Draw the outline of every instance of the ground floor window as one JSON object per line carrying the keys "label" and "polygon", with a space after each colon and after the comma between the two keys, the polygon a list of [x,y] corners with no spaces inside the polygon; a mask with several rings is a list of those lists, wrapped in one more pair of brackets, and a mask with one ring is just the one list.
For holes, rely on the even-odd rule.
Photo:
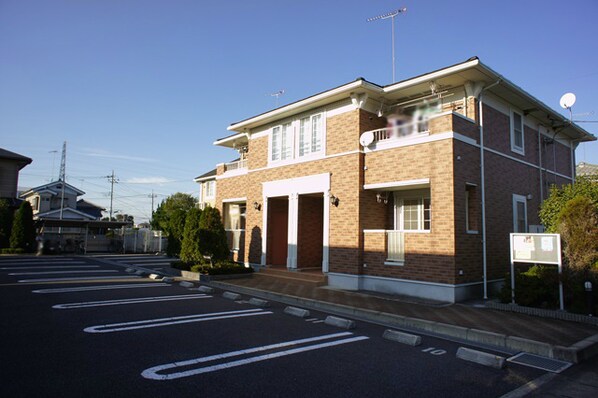
{"label": "ground floor window", "polygon": [[431,228],[431,202],[429,189],[420,189],[422,190],[400,191],[394,192],[395,230],[414,231],[429,231]]}
{"label": "ground floor window", "polygon": [[527,232],[527,201],[526,197],[521,195],[513,194],[513,232],[518,232],[523,233]]}
{"label": "ground floor window", "polygon": [[241,243],[245,230],[246,208],[246,203],[224,203],[224,225],[229,245],[230,251],[240,250]]}

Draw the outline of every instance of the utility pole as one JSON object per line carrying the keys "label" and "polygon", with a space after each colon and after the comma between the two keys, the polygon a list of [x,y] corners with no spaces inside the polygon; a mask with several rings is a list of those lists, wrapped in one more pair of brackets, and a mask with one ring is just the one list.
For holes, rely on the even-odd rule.
{"label": "utility pole", "polygon": [[155,194],[154,193],[153,189],[152,192],[150,196],[151,198],[151,211],[150,223],[150,228],[153,221],[154,205],[154,199],[158,196]]}
{"label": "utility pole", "polygon": [[112,174],[106,177],[107,178],[108,178],[111,183],[110,198],[110,206],[109,221],[112,221],[113,209],[113,203],[114,183],[118,182],[114,174],[114,170],[112,170]]}
{"label": "utility pole", "polygon": [[[66,146],[67,142],[64,140],[62,150],[60,172],[59,177],[59,181],[61,181],[61,198],[59,218],[61,221],[63,218],[64,200],[65,190],[66,180],[65,182],[66,176]],[[59,248],[62,248],[62,224],[59,227]]]}

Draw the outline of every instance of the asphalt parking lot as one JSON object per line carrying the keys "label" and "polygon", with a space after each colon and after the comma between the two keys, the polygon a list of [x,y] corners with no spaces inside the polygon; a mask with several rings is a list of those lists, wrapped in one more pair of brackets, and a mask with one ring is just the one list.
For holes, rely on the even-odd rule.
{"label": "asphalt parking lot", "polygon": [[222,297],[222,290],[207,294],[172,283],[164,283],[130,275],[117,263],[109,264],[90,257],[1,257],[0,262],[0,299],[3,319],[1,328],[2,376],[0,395],[4,397],[159,396],[277,396],[292,397],[315,396],[354,396],[499,397],[544,374],[542,370],[511,363],[504,369],[495,369],[457,359],[455,355],[461,344],[422,335],[422,345],[414,347],[382,339],[385,327],[360,322],[350,331],[323,323],[328,314],[311,312],[310,317],[302,318],[283,313],[285,306],[274,302],[268,307],[262,308],[249,304],[247,295],[236,301]]}

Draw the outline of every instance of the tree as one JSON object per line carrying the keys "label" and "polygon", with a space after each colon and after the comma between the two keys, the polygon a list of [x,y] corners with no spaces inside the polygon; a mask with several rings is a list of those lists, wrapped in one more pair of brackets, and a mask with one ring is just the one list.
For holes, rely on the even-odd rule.
{"label": "tree", "polygon": [[578,177],[574,184],[568,184],[560,187],[552,186],[549,198],[542,203],[541,209],[539,215],[542,222],[548,232],[553,233],[557,231],[559,214],[565,206],[568,201],[577,197],[582,196],[588,198],[594,206],[598,206],[598,180],[590,176]]}
{"label": "tree", "polygon": [[180,257],[182,261],[190,263],[200,263],[202,259],[202,255],[200,251],[200,219],[202,211],[197,208],[192,208],[187,212],[184,229],[181,249],[180,253]]}
{"label": "tree", "polygon": [[217,208],[207,207],[202,211],[199,225],[200,229],[199,242],[201,255],[211,255],[213,261],[219,261],[228,259],[230,253],[226,235],[220,213]]}
{"label": "tree", "polygon": [[186,218],[187,214],[190,209],[196,208],[197,204],[197,199],[185,193],[176,193],[163,200],[153,214],[151,226],[155,229],[162,230],[168,234],[168,243],[167,254],[171,256],[176,256],[180,253]]}
{"label": "tree", "polygon": [[557,220],[557,232],[560,233],[562,238],[565,243],[564,253],[568,261],[568,264],[573,270],[585,272],[589,270],[598,260],[598,206],[585,196],[577,196],[567,202],[558,215]]}
{"label": "tree", "polygon": [[13,220],[14,212],[10,205],[9,201],[5,199],[0,199],[0,249],[4,248],[8,248],[10,244],[10,238]]}
{"label": "tree", "polygon": [[30,203],[25,200],[20,206],[15,215],[10,238],[10,247],[14,249],[20,248],[27,252],[32,252],[36,249],[36,244],[35,240],[36,236],[33,220],[33,212]]}

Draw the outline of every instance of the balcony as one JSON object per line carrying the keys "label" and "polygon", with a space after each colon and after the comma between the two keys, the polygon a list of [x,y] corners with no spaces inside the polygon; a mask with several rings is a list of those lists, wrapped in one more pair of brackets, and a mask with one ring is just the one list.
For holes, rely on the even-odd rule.
{"label": "balcony", "polygon": [[424,119],[417,121],[398,125],[375,130],[369,131],[373,136],[373,144],[378,144],[378,143],[390,140],[408,139],[429,134],[428,123],[428,119]]}
{"label": "balcony", "polygon": [[230,172],[245,169],[247,169],[247,159],[243,159],[243,160],[234,161],[234,162],[225,163],[224,166],[224,172]]}

